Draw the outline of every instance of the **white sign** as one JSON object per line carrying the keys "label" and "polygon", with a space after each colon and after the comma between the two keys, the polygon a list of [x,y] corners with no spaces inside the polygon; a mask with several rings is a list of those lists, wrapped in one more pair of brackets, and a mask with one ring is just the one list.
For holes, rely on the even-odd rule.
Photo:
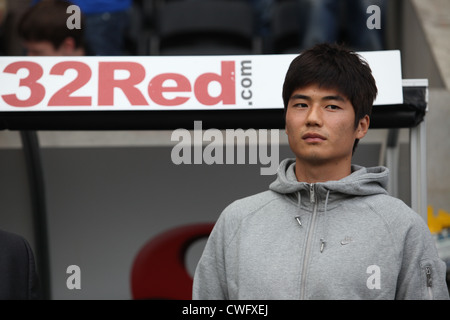
{"label": "white sign", "polygon": [[[251,55],[245,56],[146,56],[94,57],[0,57],[0,112],[9,111],[100,111],[123,110],[201,110],[234,109],[270,109],[283,108],[281,93],[285,75],[290,63],[297,55]],[[361,52],[370,65],[377,84],[379,93],[375,104],[403,104],[400,58],[399,51]]]}

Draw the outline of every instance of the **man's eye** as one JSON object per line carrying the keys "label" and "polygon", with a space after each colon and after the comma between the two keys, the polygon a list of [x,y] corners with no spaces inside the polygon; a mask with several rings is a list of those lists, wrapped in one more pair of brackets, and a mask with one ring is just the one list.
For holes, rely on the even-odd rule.
{"label": "man's eye", "polygon": [[329,105],[325,107],[328,109],[335,110],[341,109],[339,108],[341,107],[334,105]]}
{"label": "man's eye", "polygon": [[303,103],[298,103],[293,105],[295,106],[293,107],[302,108],[307,108],[308,106],[307,104]]}

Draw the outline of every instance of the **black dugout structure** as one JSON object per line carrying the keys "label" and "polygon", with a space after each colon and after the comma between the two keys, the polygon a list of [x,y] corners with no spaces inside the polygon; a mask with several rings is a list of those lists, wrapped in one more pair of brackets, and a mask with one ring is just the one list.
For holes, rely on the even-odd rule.
{"label": "black dugout structure", "polygon": [[[43,112],[35,111],[18,111],[0,112],[0,130],[18,130],[23,131],[52,130],[173,130],[178,128],[193,129],[194,121],[201,120],[205,129],[213,128],[222,129],[232,128],[277,129],[284,129],[284,109],[277,109],[253,109],[231,110],[180,110],[156,111],[152,110],[146,111],[139,110],[135,111],[47,111]],[[386,128],[393,129],[417,127],[424,119],[427,108],[427,103],[426,99],[428,86],[425,80],[420,82],[416,87],[410,80],[403,85],[403,94],[404,100],[403,104],[393,105],[374,105],[370,128],[375,129]]]}
{"label": "black dugout structure", "polygon": [[[40,147],[36,131],[43,130],[173,130],[178,128],[193,129],[194,121],[201,120],[204,131],[209,128],[224,129],[284,129],[284,109],[225,110],[131,111],[90,111],[0,112],[0,130],[20,130],[27,168],[33,209],[33,220],[36,245],[36,254],[45,298],[50,298],[50,276],[45,191],[44,176],[42,168]],[[399,128],[410,128],[411,186],[411,207],[426,220],[427,208],[427,197],[425,145],[425,117],[428,107],[427,101],[428,89],[428,80],[403,80],[403,103],[395,105],[374,105],[370,129],[389,129],[386,154],[388,166],[392,172],[391,183],[395,189],[398,164],[394,151],[397,146]]]}

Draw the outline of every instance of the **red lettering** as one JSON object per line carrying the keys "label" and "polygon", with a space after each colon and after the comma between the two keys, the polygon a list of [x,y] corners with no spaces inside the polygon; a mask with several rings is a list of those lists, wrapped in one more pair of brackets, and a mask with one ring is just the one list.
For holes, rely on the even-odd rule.
{"label": "red lettering", "polygon": [[45,95],[45,90],[44,86],[37,82],[43,75],[43,71],[42,67],[38,64],[33,62],[23,61],[19,61],[9,64],[4,70],[5,73],[17,74],[19,70],[24,68],[28,70],[29,73],[27,77],[20,79],[19,86],[22,87],[28,87],[30,91],[30,95],[28,99],[24,100],[18,99],[17,94],[12,94],[2,95],[2,97],[6,103],[12,106],[17,107],[28,107],[36,105],[40,103],[44,99]]}
{"label": "red lettering", "polygon": [[[100,62],[99,66],[98,105],[103,106],[114,106],[114,88],[120,88],[132,105],[149,105],[141,92],[137,87],[135,86],[144,80],[145,76],[145,69],[141,64],[133,62]],[[116,70],[126,70],[131,74],[127,79],[118,80],[113,77]]]}
{"label": "red lettering", "polygon": [[82,87],[87,84],[91,77],[92,72],[89,66],[84,63],[76,61],[65,61],[56,64],[51,70],[49,74],[56,75],[64,75],[68,69],[73,69],[77,71],[77,77],[71,82],[56,92],[49,101],[48,106],[91,106],[92,97],[72,97],[71,94]]}
{"label": "red lettering", "polygon": [[[191,92],[191,85],[188,79],[181,74],[171,73],[166,73],[155,76],[150,82],[148,88],[148,93],[152,101],[159,105],[166,106],[173,106],[180,105],[186,102],[190,97],[183,97],[177,96],[171,99],[165,98],[163,92]],[[164,83],[168,80],[172,80],[177,84],[174,86],[164,86]]]}
{"label": "red lettering", "polygon": [[[232,105],[236,103],[235,66],[235,61],[221,61],[219,73],[208,72],[201,74],[191,83],[191,79],[180,73],[164,73],[155,75],[148,84],[147,91],[148,97],[139,87],[146,77],[146,70],[143,65],[137,62],[123,61],[98,61],[98,106],[116,106],[120,103],[116,102],[113,95],[118,93],[116,89],[122,92],[132,106],[148,106],[151,101],[160,106],[178,106],[184,104],[194,95],[199,105],[210,106],[219,104]],[[89,64],[78,61],[62,61],[55,64],[48,73],[52,76],[65,76],[67,70],[72,69],[76,72],[75,78],[58,90],[49,98],[48,106],[93,106],[92,95],[77,96],[76,92],[88,85],[93,73]],[[46,93],[45,87],[41,84],[44,71],[42,66],[37,63],[29,61],[20,61],[9,64],[2,72],[16,74],[22,69],[26,69],[28,74],[19,79],[19,92],[25,96],[29,91],[29,97],[21,99],[19,93],[7,94],[1,96],[8,105],[15,107],[28,107],[37,105],[44,100]],[[213,84],[219,87],[218,93],[213,93],[210,89]],[[126,73],[125,77],[118,77],[117,72]]]}
{"label": "red lettering", "polygon": [[[195,96],[199,102],[205,105],[213,105],[217,104],[222,101],[224,105],[225,104],[235,104],[236,99],[235,96],[235,61],[221,61],[221,75],[213,73],[206,73],[201,75],[196,79],[194,87]],[[214,81],[219,83],[221,87],[221,92],[218,96],[214,97],[209,94],[208,89],[209,84]]]}

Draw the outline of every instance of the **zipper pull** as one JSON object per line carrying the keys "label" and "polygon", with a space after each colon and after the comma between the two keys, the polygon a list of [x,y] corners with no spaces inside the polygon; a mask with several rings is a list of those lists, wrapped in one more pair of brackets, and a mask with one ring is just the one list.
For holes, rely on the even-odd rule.
{"label": "zipper pull", "polygon": [[315,203],[315,196],[314,183],[313,183],[311,184],[310,185],[310,201],[311,203]]}
{"label": "zipper pull", "polygon": [[321,245],[320,243],[320,253],[321,253],[323,252],[326,241],[322,238],[320,240]]}
{"label": "zipper pull", "polygon": [[426,266],[425,269],[427,286],[428,294],[430,300],[434,300],[434,296],[432,288],[432,270],[430,266]]}
{"label": "zipper pull", "polygon": [[427,266],[425,269],[426,271],[427,287],[431,288],[432,286],[432,276],[431,267]]}
{"label": "zipper pull", "polygon": [[300,221],[300,216],[296,216],[295,218],[299,225],[302,226],[301,219]]}

